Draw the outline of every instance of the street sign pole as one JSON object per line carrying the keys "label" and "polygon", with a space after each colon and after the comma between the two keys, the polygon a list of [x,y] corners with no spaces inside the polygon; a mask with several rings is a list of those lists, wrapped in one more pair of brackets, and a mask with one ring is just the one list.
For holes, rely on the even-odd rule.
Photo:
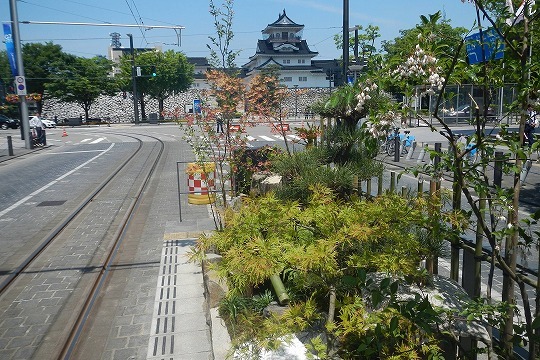
{"label": "street sign pole", "polygon": [[[21,77],[24,81],[24,70],[21,46],[16,0],[10,0],[10,13],[12,24],[13,41],[18,71],[17,77],[19,80]],[[20,102],[21,126],[22,129],[21,138],[25,140],[25,149],[31,149],[32,147],[30,135],[30,127],[29,120],[27,103],[25,95],[19,95]],[[23,84],[24,93],[26,91],[26,84]]]}

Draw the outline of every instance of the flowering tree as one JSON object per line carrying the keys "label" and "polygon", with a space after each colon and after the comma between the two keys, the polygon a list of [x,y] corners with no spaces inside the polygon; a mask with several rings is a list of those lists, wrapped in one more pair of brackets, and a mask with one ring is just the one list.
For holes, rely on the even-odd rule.
{"label": "flowering tree", "polygon": [[[412,70],[399,69],[393,74],[398,80],[409,79],[417,82],[419,74],[424,81],[425,91],[438,91],[435,109],[441,104],[448,79],[456,78],[455,73],[467,74],[467,78],[482,91],[482,103],[478,105],[471,95],[475,110],[473,123],[475,131],[465,146],[459,142],[452,129],[434,110],[433,117],[438,121],[431,129],[444,135],[449,143],[449,152],[433,154],[441,157],[441,163],[424,166],[421,171],[429,174],[438,179],[446,169],[451,169],[453,176],[453,208],[461,208],[462,195],[471,209],[470,222],[476,225],[476,255],[481,256],[483,245],[488,245],[491,251],[491,268],[488,278],[487,303],[491,302],[491,291],[495,266],[501,268],[503,273],[503,301],[509,304],[516,303],[515,288],[519,289],[524,311],[524,322],[514,322],[515,308],[508,305],[504,319],[504,325],[500,326],[502,345],[501,353],[504,358],[513,358],[513,345],[522,341],[529,341],[529,359],[537,359],[538,353],[540,319],[538,293],[536,300],[536,312],[532,313],[529,297],[526,290],[527,284],[538,288],[538,284],[521,275],[517,266],[518,253],[538,244],[538,235],[530,228],[540,217],[540,213],[533,214],[530,218],[520,220],[521,169],[537,146],[523,147],[524,131],[527,104],[533,104],[538,86],[538,65],[531,61],[530,49],[531,25],[537,18],[531,15],[530,1],[526,1],[520,13],[510,10],[511,1],[485,0],[472,0],[477,16],[477,26],[484,31],[486,24],[496,32],[505,46],[504,66],[498,61],[489,59],[476,65],[469,65],[462,56],[465,38],[458,42],[453,53],[429,53],[435,57],[445,57],[444,76],[436,66],[440,62],[432,60],[418,49],[408,65]],[[495,124],[499,135],[493,136],[487,125],[487,109],[491,99],[490,87],[500,86],[503,78],[516,80],[517,100],[508,106],[520,114],[518,137],[508,131],[507,125]],[[501,183],[494,183],[486,175],[495,162],[502,164],[502,172],[512,178],[511,185],[506,187]],[[450,239],[453,245],[450,274],[456,281],[459,276],[459,239]],[[481,299],[481,264],[478,258],[475,262],[475,297]],[[475,163],[468,160],[472,151],[479,152],[479,161]],[[479,48],[485,50],[486,40],[480,31]],[[496,155],[501,148],[507,149],[509,155]],[[425,66],[434,69],[430,74]]]}
{"label": "flowering tree", "polygon": [[427,53],[421,48],[420,44],[416,44],[414,53],[408,57],[406,61],[398,66],[391,74],[399,81],[403,81],[407,85],[416,85],[420,84],[424,86],[422,94],[434,94],[442,89],[445,78],[440,75],[442,69],[437,64],[438,61],[436,57]]}
{"label": "flowering tree", "polygon": [[[288,95],[287,88],[280,83],[277,70],[276,68],[271,67],[258,74],[250,81],[249,88],[246,94],[247,110],[249,114],[256,122],[260,122],[268,124],[271,128],[273,132],[279,133],[283,138],[286,147],[287,153],[290,153],[289,147],[282,115],[282,102]],[[277,127],[275,124],[277,120]]]}
{"label": "flowering tree", "polygon": [[[232,130],[232,120],[236,114],[238,106],[243,103],[244,87],[241,79],[224,71],[210,70],[206,74],[210,89],[200,94],[202,104],[200,114],[195,113],[188,117],[187,123],[181,125],[184,132],[184,138],[193,148],[198,162],[203,163],[209,161],[215,162],[221,194],[221,204],[226,208],[228,203],[225,184],[227,180],[231,180],[232,171],[228,171],[234,152],[246,146],[246,140],[242,133],[246,125],[245,117],[238,117],[237,122],[238,130]],[[224,123],[223,132],[219,131],[216,126],[218,118],[222,119]],[[215,213],[216,227],[222,228],[221,218]]]}

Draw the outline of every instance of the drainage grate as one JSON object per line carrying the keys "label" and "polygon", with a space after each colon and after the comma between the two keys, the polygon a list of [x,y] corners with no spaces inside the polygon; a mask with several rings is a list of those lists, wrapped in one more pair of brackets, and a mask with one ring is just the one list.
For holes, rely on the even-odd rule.
{"label": "drainage grate", "polygon": [[57,206],[62,205],[68,200],[59,200],[57,201],[44,201],[40,203],[37,205],[38,207],[51,206]]}
{"label": "drainage grate", "polygon": [[181,262],[185,262],[185,249],[183,249],[185,240],[168,240],[163,243],[162,254],[155,301],[152,324],[152,330],[148,348],[147,359],[171,360],[176,359],[175,354],[175,335],[178,335],[178,325],[175,318],[177,313],[178,297],[177,270]]}

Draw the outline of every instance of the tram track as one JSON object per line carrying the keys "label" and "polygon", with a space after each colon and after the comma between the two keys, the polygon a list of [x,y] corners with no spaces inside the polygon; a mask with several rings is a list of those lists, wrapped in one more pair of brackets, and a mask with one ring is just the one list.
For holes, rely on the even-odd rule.
{"label": "tram track", "polygon": [[[50,259],[41,259],[47,256],[52,257],[60,249],[69,247],[67,238],[77,236],[77,229],[84,226],[91,227],[90,223],[85,226],[85,221],[91,221],[92,212],[96,212],[96,205],[109,201],[105,194],[110,186],[121,187],[122,176],[128,173],[134,178],[134,182],[122,201],[111,200],[120,208],[113,210],[115,218],[111,219],[102,239],[96,242],[96,247],[85,251],[92,253],[87,265],[79,269],[74,265],[66,264],[65,268],[86,275],[86,280],[74,278],[76,285],[68,285],[74,292],[66,296],[66,301],[61,307],[70,310],[68,314],[57,314],[51,321],[49,333],[53,333],[55,337],[46,334],[48,345],[43,342],[36,347],[32,358],[39,358],[45,355],[49,358],[69,359],[84,328],[85,323],[99,294],[102,289],[131,219],[161,159],[165,146],[163,141],[156,137],[144,134],[129,134],[117,133],[116,135],[128,137],[136,140],[138,144],[134,152],[127,158],[108,176],[56,226],[49,232],[39,244],[0,284],[0,302],[4,298],[4,304],[16,298],[16,294],[8,295],[12,289],[18,287],[14,294],[24,288],[24,284],[17,286],[25,275],[36,274]],[[142,137],[150,138],[153,142],[143,142]],[[80,282],[82,284],[81,289],[77,286]]]}

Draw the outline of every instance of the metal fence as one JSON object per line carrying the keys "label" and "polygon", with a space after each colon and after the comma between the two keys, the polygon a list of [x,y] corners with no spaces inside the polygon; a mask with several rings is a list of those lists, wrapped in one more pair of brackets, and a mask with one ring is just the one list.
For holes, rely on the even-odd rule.
{"label": "metal fence", "polygon": [[[475,102],[479,107],[481,116],[483,115],[484,103],[484,87],[479,85],[465,84],[463,85],[448,85],[443,94],[443,98],[438,108],[436,108],[438,95],[422,94],[424,86],[417,86],[415,90],[415,94],[410,100],[410,105],[413,110],[414,118],[421,116],[431,123],[435,121],[432,114],[437,113],[448,125],[457,124],[466,124],[472,122],[475,117]],[[511,125],[519,122],[519,114],[511,112],[510,106],[516,99],[516,91],[515,84],[507,84],[499,88],[492,87],[488,89],[489,104],[487,114],[487,120],[493,122],[500,122]]]}

